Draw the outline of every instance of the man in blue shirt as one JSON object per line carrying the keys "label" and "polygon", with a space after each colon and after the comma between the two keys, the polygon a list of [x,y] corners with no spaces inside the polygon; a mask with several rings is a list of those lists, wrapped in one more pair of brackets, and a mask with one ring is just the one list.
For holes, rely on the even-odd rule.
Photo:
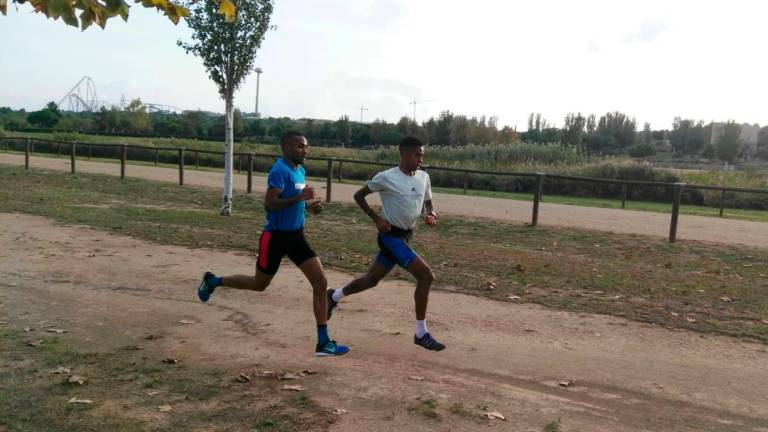
{"label": "man in blue shirt", "polygon": [[313,307],[317,325],[318,339],[316,349],[316,356],[336,356],[346,354],[349,350],[348,346],[339,345],[329,337],[327,326],[327,282],[320,260],[305,239],[303,231],[306,207],[317,213],[322,209],[321,201],[315,199],[315,190],[310,186],[306,185],[304,163],[308,150],[308,143],[303,134],[296,132],[287,132],[280,138],[283,155],[271,168],[268,177],[268,185],[264,205],[267,215],[267,222],[259,240],[259,252],[255,276],[239,275],[219,277],[210,272],[206,272],[198,288],[198,298],[206,303],[217,288],[224,287],[257,291],[264,291],[278,270],[283,257],[287,255],[302,271],[312,286],[313,290]]}

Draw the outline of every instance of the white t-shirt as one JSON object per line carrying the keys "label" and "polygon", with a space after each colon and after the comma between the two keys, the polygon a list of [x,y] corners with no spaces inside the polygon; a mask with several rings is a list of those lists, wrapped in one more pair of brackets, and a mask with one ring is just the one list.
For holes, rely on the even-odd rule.
{"label": "white t-shirt", "polygon": [[392,168],[378,173],[368,182],[368,187],[371,191],[380,193],[383,208],[382,215],[389,223],[403,229],[410,229],[414,227],[421,214],[424,202],[432,199],[431,186],[429,176],[425,171],[417,170],[412,177],[404,173],[397,167]]}

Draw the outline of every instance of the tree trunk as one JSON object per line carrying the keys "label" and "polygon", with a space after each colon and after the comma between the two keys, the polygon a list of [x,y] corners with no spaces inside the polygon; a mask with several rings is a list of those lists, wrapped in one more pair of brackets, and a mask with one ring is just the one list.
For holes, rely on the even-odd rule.
{"label": "tree trunk", "polygon": [[231,215],[232,207],[233,171],[233,90],[228,89],[225,103],[226,107],[225,122],[225,159],[224,184],[222,202],[222,206],[220,211],[220,215],[225,216]]}

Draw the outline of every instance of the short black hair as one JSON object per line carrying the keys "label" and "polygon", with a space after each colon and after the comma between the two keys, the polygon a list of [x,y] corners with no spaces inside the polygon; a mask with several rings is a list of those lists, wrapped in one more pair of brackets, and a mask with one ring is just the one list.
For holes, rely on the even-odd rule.
{"label": "short black hair", "polygon": [[281,135],[280,142],[281,146],[282,145],[286,143],[295,138],[300,138],[305,136],[302,132],[296,131],[287,131]]}
{"label": "short black hair", "polygon": [[419,147],[424,146],[423,142],[419,138],[412,136],[406,136],[400,141],[399,148],[400,151],[409,150]]}

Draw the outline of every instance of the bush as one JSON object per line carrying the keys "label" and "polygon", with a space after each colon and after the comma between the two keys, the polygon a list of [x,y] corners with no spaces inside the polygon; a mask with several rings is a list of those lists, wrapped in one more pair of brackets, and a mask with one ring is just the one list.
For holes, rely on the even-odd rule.
{"label": "bush", "polygon": [[652,145],[648,144],[638,144],[633,146],[629,147],[628,151],[629,155],[635,158],[641,158],[651,156],[655,154],[655,149]]}

